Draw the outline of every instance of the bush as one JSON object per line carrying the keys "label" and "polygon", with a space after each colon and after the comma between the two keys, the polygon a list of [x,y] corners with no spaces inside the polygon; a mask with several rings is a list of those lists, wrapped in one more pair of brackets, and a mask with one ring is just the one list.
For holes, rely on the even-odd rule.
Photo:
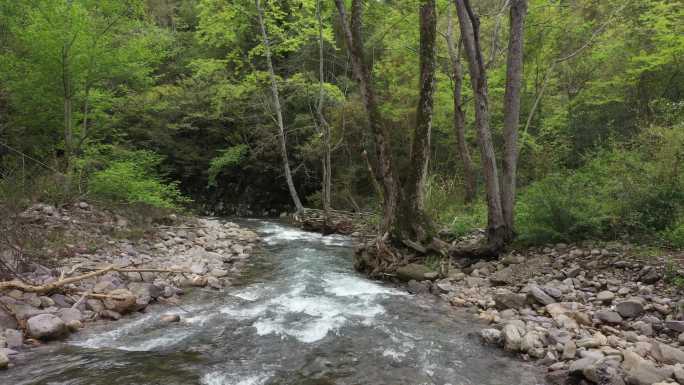
{"label": "bush", "polygon": [[[635,238],[652,238],[674,225],[684,209],[684,169],[681,164],[684,157],[684,133],[676,127],[669,129],[655,128],[645,131],[631,146],[613,146],[608,150],[598,153],[583,166],[575,171],[567,171],[549,176],[529,186],[521,193],[517,210],[517,221],[521,240],[526,243],[538,243],[564,241],[575,241],[589,238],[612,239],[625,235]],[[677,229],[667,232],[676,239]]]}
{"label": "bush", "polygon": [[90,150],[79,163],[81,173],[85,172],[87,176],[88,195],[93,198],[113,203],[141,204],[164,209],[176,209],[191,201],[180,193],[177,182],[166,182],[157,170],[162,160],[161,156],[149,151],[129,151],[108,146]]}
{"label": "bush", "polygon": [[669,242],[671,246],[678,248],[684,248],[684,220],[676,225],[664,232],[664,238]]}

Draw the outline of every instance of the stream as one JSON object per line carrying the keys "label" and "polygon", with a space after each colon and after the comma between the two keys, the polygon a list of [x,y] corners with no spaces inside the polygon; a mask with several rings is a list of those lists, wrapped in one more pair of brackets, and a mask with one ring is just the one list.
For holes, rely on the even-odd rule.
{"label": "stream", "polygon": [[[482,345],[477,335],[478,325],[473,316],[453,309],[445,302],[429,296],[412,296],[400,288],[367,279],[353,271],[351,266],[352,246],[347,236],[325,236],[304,232],[280,223],[254,220],[243,224],[258,231],[264,240],[264,252],[253,256],[250,265],[241,279],[225,291],[195,290],[186,296],[181,307],[151,306],[148,311],[119,321],[92,325],[63,343],[51,344],[23,353],[14,368],[0,374],[0,385],[50,384],[117,385],[131,384],[274,385],[350,385],[354,384],[407,385],[534,385],[543,383],[538,369],[496,349]],[[161,325],[159,316],[171,313],[180,314],[181,323]]]}

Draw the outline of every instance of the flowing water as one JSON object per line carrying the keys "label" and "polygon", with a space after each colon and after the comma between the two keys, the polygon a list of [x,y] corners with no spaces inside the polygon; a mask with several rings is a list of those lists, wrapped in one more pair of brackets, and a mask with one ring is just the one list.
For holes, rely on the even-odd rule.
{"label": "flowing water", "polygon": [[[264,253],[253,257],[251,265],[240,282],[223,292],[196,290],[187,297],[182,308],[150,308],[148,312],[116,322],[96,325],[76,334],[65,343],[32,350],[21,357],[16,367],[0,375],[0,384],[123,384],[286,385],[371,384],[392,385],[445,384],[458,385],[533,385],[541,383],[536,369],[481,343],[476,335],[477,326],[472,316],[455,311],[443,302],[430,297],[415,297],[398,288],[366,279],[351,269],[351,244],[347,238],[306,233],[278,223],[255,221],[250,223],[265,239]],[[177,324],[160,325],[159,316],[168,313],[179,313],[184,321]]]}

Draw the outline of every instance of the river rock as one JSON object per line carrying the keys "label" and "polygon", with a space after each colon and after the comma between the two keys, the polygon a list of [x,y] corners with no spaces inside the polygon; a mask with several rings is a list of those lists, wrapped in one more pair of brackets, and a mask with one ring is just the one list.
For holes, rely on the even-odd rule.
{"label": "river rock", "polygon": [[68,324],[69,322],[73,320],[82,321],[83,317],[81,312],[77,309],[73,308],[62,308],[64,309],[59,309],[56,315],[60,318],[66,323]]}
{"label": "river rock", "polygon": [[40,314],[29,319],[27,323],[28,334],[32,337],[37,339],[48,340],[58,339],[64,337],[69,333],[66,325],[63,320],[56,316],[51,314]]}
{"label": "river rock", "polygon": [[539,287],[535,285],[530,285],[528,289],[529,289],[528,294],[528,298],[543,305],[547,305],[558,302],[549,295]]}
{"label": "river rock", "polygon": [[489,279],[492,284],[496,286],[510,285],[515,282],[513,266],[509,266],[494,273]]}
{"label": "river rock", "polygon": [[488,328],[490,329],[482,329],[479,334],[485,343],[490,344],[496,344],[500,343],[502,337],[501,336],[501,331],[500,331],[496,329]]}
{"label": "river rock", "polygon": [[518,310],[524,308],[527,304],[526,296],[525,295],[508,292],[502,292],[494,295],[495,307],[500,310],[510,309],[514,309]]}
{"label": "river rock", "polygon": [[420,264],[413,263],[398,267],[396,270],[396,274],[399,279],[405,282],[412,280],[421,281],[425,279],[425,274],[431,271],[427,266]]}
{"label": "river rock", "polygon": [[545,353],[544,346],[541,335],[538,332],[530,330],[523,336],[520,346],[520,350],[527,353],[532,357],[539,358],[543,357]]}
{"label": "river rock", "polygon": [[628,318],[633,318],[638,316],[642,314],[644,310],[643,307],[642,301],[635,299],[628,299],[630,300],[623,301],[617,304],[616,307],[617,312],[623,317]]}
{"label": "river rock", "polygon": [[596,298],[600,301],[606,303],[608,303],[612,302],[615,297],[614,293],[610,291],[602,291],[597,294]]}
{"label": "river rock", "polygon": [[666,366],[661,368],[655,366],[653,362],[644,359],[634,352],[626,349],[623,353],[624,360],[622,365],[626,373],[627,382],[631,385],[649,385],[669,379],[674,374],[674,368],[670,366]]}
{"label": "river rock", "polygon": [[576,345],[574,341],[570,340],[565,343],[563,347],[562,355],[562,359],[566,360],[570,360],[574,359],[576,355],[577,349]]}
{"label": "river rock", "polygon": [[15,318],[4,310],[5,309],[0,308],[0,329],[14,329],[18,328],[18,325]]}
{"label": "river rock", "polygon": [[6,340],[6,344],[8,348],[12,349],[21,347],[23,344],[23,334],[19,330],[11,329],[6,329],[4,335]]}
{"label": "river rock", "polygon": [[105,309],[99,313],[101,317],[113,320],[118,320],[122,318],[122,315],[116,311]]}
{"label": "river rock", "polygon": [[655,358],[658,362],[666,364],[684,364],[684,351],[659,342],[654,340],[651,345],[651,356]]}
{"label": "river rock", "polygon": [[114,311],[120,314],[125,314],[135,310],[137,306],[137,299],[135,295],[130,291],[126,289],[117,289],[108,293],[108,295],[113,296],[119,297],[119,299],[109,298],[104,299],[103,303],[106,309]]}
{"label": "river rock", "polygon": [[3,353],[0,353],[0,369],[4,369],[3,370],[8,368],[10,361],[8,357],[8,356]]}
{"label": "river rock", "polygon": [[621,324],[623,321],[622,316],[618,313],[614,311],[606,310],[601,310],[594,313],[595,318],[602,323],[611,324]]}
{"label": "river rock", "polygon": [[607,357],[598,360],[583,369],[582,372],[585,378],[596,384],[607,385],[625,385],[623,378],[624,375],[619,361],[612,357]]}
{"label": "river rock", "polygon": [[165,314],[167,315],[163,315],[160,319],[160,322],[166,323],[170,323],[179,322],[180,320],[180,316],[177,314]]}
{"label": "river rock", "polygon": [[504,325],[501,333],[504,343],[504,348],[510,351],[520,351],[521,349],[522,337],[525,331],[524,328],[524,323],[521,321],[512,321]]}
{"label": "river rock", "polygon": [[676,320],[667,320],[669,321],[665,321],[665,326],[669,329],[675,331],[679,333],[684,333],[684,321]]}

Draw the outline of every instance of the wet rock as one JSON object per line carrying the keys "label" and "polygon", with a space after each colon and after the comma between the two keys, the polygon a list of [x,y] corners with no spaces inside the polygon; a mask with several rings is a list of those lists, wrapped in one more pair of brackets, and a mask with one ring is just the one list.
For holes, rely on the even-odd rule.
{"label": "wet rock", "polygon": [[0,353],[0,370],[3,370],[8,368],[10,361],[8,357],[8,356],[3,353]]}
{"label": "wet rock", "polygon": [[594,314],[595,317],[599,322],[607,324],[621,324],[623,321],[622,316],[618,313],[614,311],[606,310],[600,310]]}
{"label": "wet rock", "polygon": [[427,266],[419,264],[412,263],[404,266],[397,268],[395,273],[399,279],[405,282],[412,280],[421,281],[425,279],[425,273],[429,273],[431,270]]}
{"label": "wet rock", "polygon": [[63,320],[56,316],[51,314],[41,314],[33,317],[28,320],[27,325],[28,334],[33,338],[47,340],[59,339],[65,337],[68,333],[67,327]]}
{"label": "wet rock", "polygon": [[629,318],[633,318],[638,316],[642,314],[644,310],[643,305],[641,300],[635,299],[629,299],[631,300],[622,301],[616,305],[616,310],[622,317]]}
{"label": "wet rock", "polygon": [[147,297],[151,299],[156,299],[162,295],[163,289],[151,283],[145,282],[133,282],[128,285],[128,290],[132,293],[137,297]]}
{"label": "wet rock", "polygon": [[430,292],[430,288],[427,282],[421,282],[414,280],[412,280],[408,282],[407,289],[411,294],[426,294]]}
{"label": "wet rock", "polygon": [[135,295],[130,291],[126,289],[117,289],[107,293],[111,296],[117,297],[117,299],[111,298],[104,299],[103,302],[106,309],[114,311],[120,314],[125,314],[135,310],[137,306],[137,299]]}
{"label": "wet rock", "polygon": [[6,329],[4,334],[6,342],[7,347],[11,349],[18,348],[23,345],[23,334],[19,330],[11,329]]}
{"label": "wet rock", "polygon": [[99,313],[101,317],[108,319],[114,320],[118,320],[122,318],[121,314],[115,311],[111,310],[104,310]]}
{"label": "wet rock", "polygon": [[210,287],[214,289],[221,289],[224,287],[223,286],[220,280],[217,278],[213,276],[209,276],[208,278],[207,276],[207,283],[209,286]]}
{"label": "wet rock", "polygon": [[167,315],[163,315],[160,319],[160,322],[165,323],[172,323],[179,322],[180,320],[180,316],[176,314],[165,314]]}
{"label": "wet rock", "polygon": [[4,310],[5,309],[0,308],[0,329],[14,329],[18,328],[18,325],[15,318]]}
{"label": "wet rock", "polygon": [[488,329],[482,329],[479,334],[485,343],[490,344],[499,344],[502,338],[501,331],[500,331],[496,329],[490,329],[492,328]]}
{"label": "wet rock", "polygon": [[68,299],[63,295],[61,294],[53,294],[53,295],[49,297],[52,299],[56,306],[61,307],[71,307],[72,303],[74,302]]}
{"label": "wet rock", "polygon": [[67,328],[68,328],[70,332],[75,332],[82,328],[83,326],[82,322],[78,320],[74,319],[70,320],[71,321],[66,322]]}
{"label": "wet rock", "polygon": [[86,308],[91,311],[98,313],[104,310],[105,310],[104,304],[100,300],[94,299],[87,299],[86,302]]}

